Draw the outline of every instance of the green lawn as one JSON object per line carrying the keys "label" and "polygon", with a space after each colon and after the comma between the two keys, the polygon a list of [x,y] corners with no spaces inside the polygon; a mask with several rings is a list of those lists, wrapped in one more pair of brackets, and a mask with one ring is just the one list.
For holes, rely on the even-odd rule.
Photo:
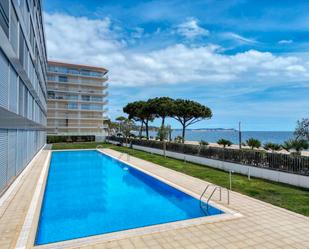
{"label": "green lawn", "polygon": [[[269,181],[255,178],[251,178],[250,182],[246,176],[238,175],[239,174],[233,174],[232,187],[233,190],[255,198],[290,210],[304,215],[309,216],[309,190],[299,188],[284,184]],[[182,161],[148,153],[123,147],[119,147],[108,144],[104,144],[104,148],[110,148],[118,151],[127,153],[131,155],[160,165],[189,175],[225,187],[229,187],[229,180],[228,173],[223,171],[192,163],[185,163]],[[96,148],[97,145],[103,143],[71,143],[69,144],[54,144],[52,148],[55,150],[64,149],[83,149]]]}

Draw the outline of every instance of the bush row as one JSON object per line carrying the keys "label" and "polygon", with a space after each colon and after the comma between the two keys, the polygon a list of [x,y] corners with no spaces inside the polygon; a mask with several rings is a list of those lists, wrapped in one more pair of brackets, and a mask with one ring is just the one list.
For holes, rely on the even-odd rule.
{"label": "bush row", "polygon": [[[178,143],[170,142],[166,142],[166,150],[179,153],[183,153],[189,155],[199,156],[211,159],[230,162],[263,168],[267,168],[296,174],[309,175],[309,157],[294,155],[281,154],[262,151],[243,149],[244,150],[234,149],[230,149],[211,147],[204,145],[195,145]],[[130,144],[159,149],[164,149],[164,143],[160,141],[134,139],[130,139]],[[113,137],[106,138],[109,140],[117,141],[121,143],[125,143],[125,138]]]}

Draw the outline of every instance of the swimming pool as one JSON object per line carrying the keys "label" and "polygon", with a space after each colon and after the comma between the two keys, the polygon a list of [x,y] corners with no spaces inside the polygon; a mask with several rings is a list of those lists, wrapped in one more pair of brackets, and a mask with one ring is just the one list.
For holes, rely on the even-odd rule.
{"label": "swimming pool", "polygon": [[[87,150],[74,151],[53,152],[40,215],[35,244],[40,245],[56,242],[136,228],[206,216],[205,212],[201,208],[198,200],[185,193],[166,184],[151,176],[97,151]],[[222,211],[209,205],[207,215],[215,215],[223,213]]]}

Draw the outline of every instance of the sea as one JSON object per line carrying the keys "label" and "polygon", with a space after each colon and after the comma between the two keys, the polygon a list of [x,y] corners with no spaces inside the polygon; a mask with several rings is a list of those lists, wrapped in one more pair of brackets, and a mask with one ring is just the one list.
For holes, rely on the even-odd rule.
{"label": "sea", "polygon": [[[220,139],[225,139],[229,140],[234,144],[239,144],[239,135],[238,131],[234,130],[187,130],[185,137],[187,141],[199,141],[203,140],[212,143],[216,143]],[[293,132],[289,131],[242,131],[242,142],[245,142],[247,139],[252,138],[258,139],[263,144],[269,142],[281,144],[286,141],[294,137]],[[181,130],[173,130],[172,135],[173,140],[176,136],[181,136],[182,132]],[[155,132],[150,132],[150,136],[155,137],[157,133]]]}

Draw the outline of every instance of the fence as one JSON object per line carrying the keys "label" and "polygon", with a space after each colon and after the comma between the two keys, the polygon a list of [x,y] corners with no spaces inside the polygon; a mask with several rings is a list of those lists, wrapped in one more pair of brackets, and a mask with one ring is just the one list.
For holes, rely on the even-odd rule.
{"label": "fence", "polygon": [[[168,151],[203,157],[211,159],[251,166],[258,167],[296,174],[309,176],[309,157],[294,155],[274,153],[263,151],[251,150],[245,149],[241,150],[237,149],[228,149],[213,147],[194,145],[177,143],[167,142],[166,145],[166,150]],[[164,149],[164,143],[160,141],[148,140],[130,139],[130,144],[159,149]],[[124,143],[126,139],[117,137],[109,137],[106,139]]]}

